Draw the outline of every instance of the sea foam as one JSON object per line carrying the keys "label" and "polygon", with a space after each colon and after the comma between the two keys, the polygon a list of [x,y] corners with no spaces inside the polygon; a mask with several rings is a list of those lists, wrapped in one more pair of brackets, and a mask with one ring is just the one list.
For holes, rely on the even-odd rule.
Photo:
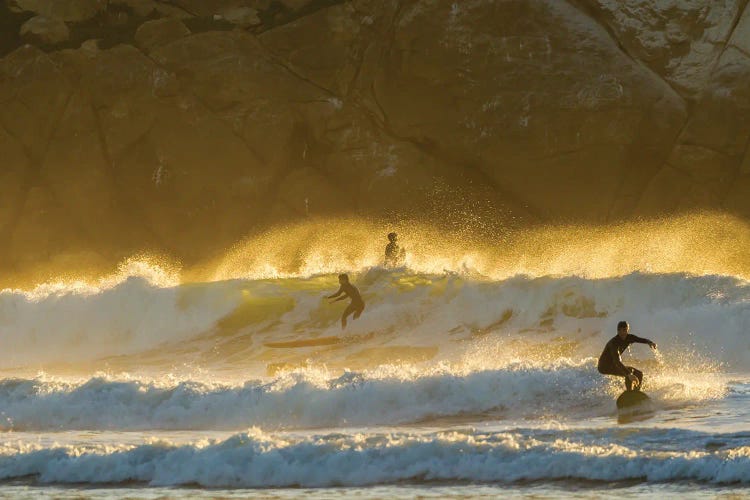
{"label": "sea foam", "polygon": [[[0,382],[0,429],[21,431],[74,430],[238,430],[253,426],[266,429],[284,429],[425,423],[448,417],[470,420],[502,420],[524,418],[569,420],[573,421],[612,414],[613,399],[621,389],[620,382],[597,374],[593,359],[581,363],[561,362],[545,365],[522,362],[493,370],[453,370],[439,367],[429,372],[418,371],[407,373],[397,367],[366,372],[350,372],[328,378],[323,372],[297,372],[281,375],[269,381],[248,381],[238,385],[186,381],[170,384],[141,381],[94,378],[78,383],[38,379],[13,379]],[[710,388],[698,391],[692,386],[706,383],[706,377],[697,377],[695,381],[684,377],[679,384],[656,378],[648,389],[658,405],[683,406],[721,397],[727,392],[726,384],[718,378]]]}
{"label": "sea foam", "polygon": [[[538,431],[476,432],[471,429],[433,433],[341,433],[298,437],[266,435],[256,430],[235,435],[225,440],[176,445],[164,441],[134,446],[66,446],[46,448],[37,445],[7,444],[0,447],[0,480],[34,477],[40,483],[80,483],[84,484],[138,482],[154,486],[195,484],[217,488],[358,486],[406,482],[423,483],[432,481],[510,483],[544,480],[634,481],[693,481],[709,483],[750,483],[750,442],[747,435],[708,435],[676,430],[643,431],[634,438],[616,441],[608,434],[591,434],[578,432],[548,433]],[[676,439],[686,444],[679,451],[668,448]]]}

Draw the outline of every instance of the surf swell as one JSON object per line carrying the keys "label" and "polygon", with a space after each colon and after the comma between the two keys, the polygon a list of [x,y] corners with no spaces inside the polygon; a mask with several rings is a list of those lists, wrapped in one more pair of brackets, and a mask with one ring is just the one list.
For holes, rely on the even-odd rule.
{"label": "surf swell", "polygon": [[[461,421],[502,420],[521,418],[575,420],[611,414],[613,396],[621,387],[597,374],[591,361],[578,364],[560,362],[544,366],[523,363],[511,364],[502,369],[458,372],[445,368],[433,370],[429,373],[392,368],[361,373],[350,372],[331,378],[325,374],[306,371],[287,374],[268,381],[250,381],[240,385],[212,384],[190,381],[169,385],[138,381],[121,381],[96,378],[80,383],[17,379],[0,382],[0,428],[18,431],[87,430],[238,430],[253,426],[265,429],[287,429],[429,423],[446,417]],[[680,384],[654,377],[649,386],[652,396],[663,404],[684,405],[721,397],[726,391],[725,384],[715,380],[681,380]]]}
{"label": "surf swell", "polygon": [[[343,304],[331,305],[323,298],[337,288],[336,269],[314,264],[326,273],[264,276],[227,275],[221,279],[189,283],[147,266],[96,283],[48,284],[29,291],[3,290],[0,296],[0,370],[0,482],[187,485],[223,488],[299,486],[306,487],[438,482],[461,483],[524,483],[530,481],[685,481],[720,484],[749,482],[750,438],[735,421],[745,417],[746,373],[750,368],[750,285],[741,278],[720,275],[655,272],[605,276],[581,274],[491,276],[467,265],[455,272],[420,268],[419,262],[402,269],[354,266],[350,275],[367,303],[366,312],[343,332],[338,324]],[[645,388],[659,410],[654,426],[691,427],[687,429],[608,430],[616,418],[614,403],[623,381],[596,373],[596,358],[620,319],[630,320],[634,333],[659,342],[658,356],[642,345],[633,346],[623,360],[645,371]],[[159,438],[142,442],[144,432]]]}
{"label": "surf swell", "polygon": [[[73,445],[47,448],[36,445],[5,443],[0,449],[0,481],[31,477],[42,483],[110,483],[139,482],[151,485],[176,485],[193,484],[218,488],[298,486],[305,487],[373,485],[406,482],[470,482],[511,483],[543,480],[634,481],[694,481],[708,483],[749,483],[750,437],[746,434],[709,434],[677,430],[646,430],[616,439],[610,432],[521,430],[505,432],[448,431],[432,433],[342,433],[304,436],[271,435],[255,430],[235,435],[223,441],[208,441],[178,445],[163,441],[135,446]],[[681,442],[681,450],[673,449],[673,442]]]}
{"label": "surf swell", "polygon": [[[0,370],[28,374],[40,369],[53,373],[67,369],[88,375],[94,371],[183,371],[194,377],[197,372],[266,376],[285,370],[324,365],[331,369],[367,369],[382,365],[448,362],[492,369],[517,360],[544,362],[565,359],[580,361],[597,355],[602,345],[613,333],[617,320],[630,319],[634,332],[658,341],[666,362],[700,372],[722,363],[739,370],[750,368],[750,289],[746,281],[730,277],[675,274],[633,274],[618,278],[592,279],[577,277],[515,277],[498,281],[456,274],[429,275],[403,270],[390,271],[374,268],[352,276],[367,301],[367,312],[343,333],[337,323],[342,307],[329,305],[322,297],[336,288],[336,275],[270,280],[241,280],[162,286],[140,277],[131,277],[106,287],[27,292],[7,290],[0,293],[0,340],[7,348],[0,355]],[[312,344],[283,349],[303,340]],[[633,353],[649,357],[634,347]]]}

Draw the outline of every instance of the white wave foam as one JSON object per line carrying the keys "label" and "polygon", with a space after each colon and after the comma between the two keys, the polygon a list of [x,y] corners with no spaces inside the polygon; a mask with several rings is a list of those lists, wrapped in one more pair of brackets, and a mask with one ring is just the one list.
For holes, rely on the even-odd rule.
{"label": "white wave foam", "polygon": [[[442,481],[510,483],[522,481],[582,480],[601,481],[695,481],[711,483],[750,483],[750,442],[747,435],[718,436],[722,444],[717,449],[708,445],[709,440],[717,443],[717,436],[700,437],[681,431],[642,432],[639,442],[608,435],[593,437],[580,434],[542,434],[521,431],[492,433],[455,431],[425,434],[405,433],[373,434],[336,434],[302,437],[265,435],[259,431],[250,431],[219,442],[208,441],[180,446],[159,442],[137,446],[73,446],[46,448],[36,445],[7,443],[0,447],[0,480],[33,477],[44,483],[118,483],[135,481],[157,486],[193,484],[221,488],[298,486],[303,487],[350,486],[411,482]],[[706,446],[699,448],[690,442],[681,450],[671,449],[670,443],[687,441],[703,442]]]}
{"label": "white wave foam", "polygon": [[[72,363],[145,352],[166,344],[185,346],[185,341],[201,337],[203,341],[191,345],[193,357],[183,359],[166,349],[160,360],[172,364],[189,363],[194,365],[229,360],[245,373],[255,367],[261,372],[276,361],[300,364],[314,354],[313,361],[344,367],[351,362],[368,363],[368,349],[415,347],[436,349],[426,359],[468,362],[473,355],[479,368],[501,367],[505,363],[530,356],[584,358],[597,356],[606,340],[613,335],[617,320],[629,319],[634,333],[654,339],[663,348],[667,362],[697,371],[705,371],[707,366],[696,366],[697,359],[710,365],[722,362],[739,369],[750,369],[750,287],[746,281],[720,276],[706,276],[634,274],[618,278],[588,279],[577,277],[512,278],[498,282],[451,275],[440,276],[374,269],[353,278],[368,304],[365,313],[342,334],[337,322],[344,305],[326,303],[322,297],[336,288],[335,275],[263,281],[230,281],[160,288],[141,278],[132,278],[91,294],[61,289],[39,297],[12,290],[0,292],[0,342],[7,347],[0,355],[0,368],[23,367],[45,368],[57,362]],[[335,335],[351,341],[324,352],[269,348],[264,343]],[[513,348],[512,343],[519,339],[539,345],[538,353]],[[492,356],[482,357],[474,347],[481,336],[481,351],[492,350]],[[139,366],[143,359],[134,356],[124,370]],[[561,338],[568,345],[564,353],[558,353]],[[683,352],[693,352],[696,356],[684,358]]]}
{"label": "white wave foam", "polygon": [[239,299],[228,294],[224,287],[193,287],[187,286],[160,288],[143,278],[132,277],[110,287],[96,290],[73,288],[56,289],[43,295],[7,290],[0,292],[0,343],[7,347],[0,356],[0,364],[3,368],[42,365],[46,363],[72,363],[119,355],[135,353],[166,343],[189,339],[208,331],[216,321],[233,310]]}
{"label": "white wave foam", "polygon": [[[397,368],[364,373],[349,372],[331,379],[314,372],[290,373],[269,382],[248,382],[239,386],[200,383],[188,381],[169,386],[137,381],[120,381],[95,378],[79,384],[37,380],[5,380],[0,383],[0,426],[8,430],[37,431],[41,430],[102,429],[134,430],[139,429],[211,429],[236,430],[254,426],[269,429],[313,428],[355,425],[394,425],[456,416],[474,420],[548,417],[577,420],[611,414],[613,397],[619,389],[614,381],[599,375],[590,360],[582,364],[560,363],[541,367],[525,363],[514,364],[500,370],[455,372],[438,368],[430,374],[407,374]],[[671,405],[704,401],[708,397],[720,397],[726,389],[723,384],[716,385],[712,393],[678,390],[671,385],[661,386],[651,384],[653,397],[669,399]]]}

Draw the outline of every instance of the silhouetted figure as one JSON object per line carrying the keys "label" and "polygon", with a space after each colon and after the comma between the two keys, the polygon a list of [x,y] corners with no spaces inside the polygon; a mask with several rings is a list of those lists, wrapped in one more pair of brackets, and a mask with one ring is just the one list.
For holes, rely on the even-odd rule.
{"label": "silhouetted figure", "polygon": [[385,267],[398,267],[402,265],[405,259],[405,250],[401,248],[397,241],[397,235],[394,231],[388,234],[389,242],[385,249]]}
{"label": "silhouetted figure", "polygon": [[340,288],[337,292],[327,298],[332,299],[338,297],[333,303],[350,297],[351,301],[344,311],[341,319],[342,329],[346,328],[347,322],[347,317],[353,313],[354,314],[353,319],[357,320],[363,311],[364,311],[365,305],[357,288],[353,286],[350,282],[347,274],[340,274],[339,277]]}
{"label": "silhouetted figure", "polygon": [[598,361],[598,371],[603,374],[615,375],[625,377],[625,384],[628,391],[639,388],[642,385],[643,373],[635,368],[623,365],[620,355],[633,343],[644,343],[649,345],[653,349],[657,349],[657,344],[648,339],[642,338],[629,334],[629,324],[625,321],[620,321],[617,326],[617,335],[608,341]]}

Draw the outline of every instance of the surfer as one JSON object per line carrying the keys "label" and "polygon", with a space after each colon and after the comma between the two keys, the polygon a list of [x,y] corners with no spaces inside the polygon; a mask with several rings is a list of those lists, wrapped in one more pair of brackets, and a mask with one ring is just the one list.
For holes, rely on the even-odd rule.
{"label": "surfer", "polygon": [[622,362],[620,355],[633,343],[643,343],[648,344],[654,351],[657,347],[657,344],[650,340],[629,334],[629,324],[625,321],[620,321],[617,326],[617,335],[608,341],[598,361],[598,371],[603,374],[621,376],[625,377],[626,390],[630,391],[639,388],[642,384],[643,372],[632,367],[625,366]]}
{"label": "surfer", "polygon": [[405,256],[405,250],[401,248],[397,241],[397,233],[392,232],[388,234],[389,242],[385,249],[385,267],[397,267],[403,264]]}
{"label": "surfer", "polygon": [[341,319],[342,329],[346,328],[348,316],[353,313],[353,319],[358,319],[365,307],[365,304],[357,288],[350,283],[347,274],[340,274],[338,278],[339,278],[340,287],[338,291],[332,295],[326,298],[331,299],[337,298],[331,302],[336,302],[347,298],[351,298],[351,302],[344,311]]}

